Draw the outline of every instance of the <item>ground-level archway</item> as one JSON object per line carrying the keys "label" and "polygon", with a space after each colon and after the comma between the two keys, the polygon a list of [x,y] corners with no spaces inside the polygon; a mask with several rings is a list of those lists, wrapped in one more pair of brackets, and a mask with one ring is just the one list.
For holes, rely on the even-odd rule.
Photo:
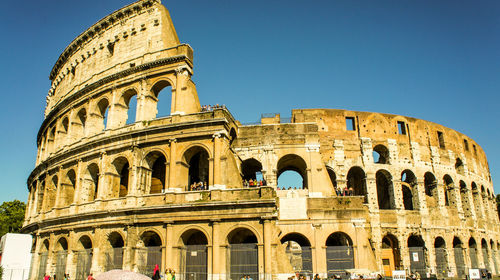
{"label": "ground-level archway", "polygon": [[257,240],[256,236],[249,230],[245,228],[236,228],[228,235],[229,251],[229,261],[230,279],[241,279],[244,275],[248,275],[255,280],[259,279],[258,255]]}
{"label": "ground-level archway", "polygon": [[292,265],[294,271],[299,273],[303,275],[312,277],[312,255],[311,246],[309,241],[306,237],[301,234],[297,233],[290,233],[281,238],[281,243],[286,246],[286,253],[291,265]]}
{"label": "ground-level archway", "polygon": [[106,266],[107,270],[118,269],[122,269],[123,265],[124,242],[122,235],[117,232],[113,232],[108,235],[109,246],[105,253]]}
{"label": "ground-level archway", "polygon": [[436,268],[436,273],[439,278],[449,277],[448,276],[448,264],[447,257],[448,259],[445,240],[441,237],[437,237],[435,240],[434,245],[435,252]]}
{"label": "ground-level archway", "polygon": [[399,243],[396,237],[391,234],[387,234],[382,240],[382,246],[381,257],[384,270],[384,275],[387,277],[392,277],[392,271],[396,270],[400,268],[400,263],[401,259],[399,247]]}
{"label": "ground-level archway", "polygon": [[329,278],[335,275],[340,275],[345,273],[345,270],[354,268],[354,253],[352,239],[346,234],[342,232],[335,232],[328,237],[326,241],[326,247],[327,273]]}
{"label": "ground-level archway", "polygon": [[466,268],[465,265],[464,250],[462,241],[457,237],[454,237],[453,242],[453,249],[455,261],[456,271],[458,277],[463,278],[464,278],[466,274],[465,273]]}
{"label": "ground-level archway", "polygon": [[138,249],[138,260],[135,261],[138,263],[139,272],[148,276],[152,278],[155,265],[162,265],[162,241],[160,237],[156,232],[152,231],[147,231],[142,234],[140,239],[141,243]]}
{"label": "ground-level archway", "polygon": [[56,260],[56,273],[57,278],[61,279],[64,278],[64,274],[66,273],[66,269],[68,253],[68,244],[66,238],[62,237],[58,241],[56,245],[56,250],[55,254]]}
{"label": "ground-level archway", "polygon": [[86,278],[90,272],[91,267],[92,263],[92,258],[93,254],[92,249],[93,248],[91,239],[87,235],[81,236],[77,245],[78,249],[76,252],[76,279],[86,279]]}
{"label": "ground-level archway", "polygon": [[417,272],[421,275],[426,275],[426,264],[425,247],[425,243],[420,235],[411,235],[408,239],[407,244],[409,252],[410,262],[410,268],[412,272]]}
{"label": "ground-level archway", "polygon": [[207,250],[208,240],[204,233],[199,230],[192,229],[185,232],[181,235],[181,242],[180,258],[181,262],[180,269],[180,273],[184,280],[207,280],[207,259],[208,254]]}

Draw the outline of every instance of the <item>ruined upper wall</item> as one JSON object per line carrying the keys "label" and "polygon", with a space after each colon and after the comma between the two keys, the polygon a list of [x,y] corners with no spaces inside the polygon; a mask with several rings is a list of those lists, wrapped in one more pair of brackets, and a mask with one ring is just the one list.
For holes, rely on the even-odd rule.
{"label": "ruined upper wall", "polygon": [[154,61],[159,59],[178,55],[179,50],[176,48],[180,43],[168,11],[159,0],[141,0],[116,11],[100,20],[73,40],[63,52],[55,64],[49,76],[52,82],[47,98],[46,116],[64,99],[87,86],[103,78],[120,72],[135,66]]}

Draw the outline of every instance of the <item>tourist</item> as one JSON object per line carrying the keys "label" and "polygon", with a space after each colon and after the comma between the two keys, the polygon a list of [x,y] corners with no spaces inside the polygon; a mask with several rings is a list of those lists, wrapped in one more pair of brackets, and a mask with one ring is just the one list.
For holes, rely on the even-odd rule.
{"label": "tourist", "polygon": [[320,280],[321,278],[320,279],[319,274],[315,274],[313,278],[313,280]]}
{"label": "tourist", "polygon": [[44,280],[50,280],[50,277],[47,273],[44,277]]}
{"label": "tourist", "polygon": [[176,278],[175,274],[175,270],[171,269],[173,270],[171,270],[172,280],[175,280]]}
{"label": "tourist", "polygon": [[90,273],[87,278],[87,280],[95,280],[95,278],[94,278],[92,273]]}
{"label": "tourist", "polygon": [[172,275],[170,269],[167,269],[166,272],[166,280],[172,280]]}
{"label": "tourist", "polygon": [[152,279],[153,280],[160,280],[159,269],[159,267],[157,263],[154,268]]}

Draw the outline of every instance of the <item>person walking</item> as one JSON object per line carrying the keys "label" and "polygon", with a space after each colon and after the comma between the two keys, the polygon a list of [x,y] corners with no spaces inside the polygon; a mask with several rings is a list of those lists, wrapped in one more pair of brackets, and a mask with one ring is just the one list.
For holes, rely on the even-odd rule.
{"label": "person walking", "polygon": [[87,280],[95,280],[95,278],[94,278],[92,273],[90,273],[87,278]]}
{"label": "person walking", "polygon": [[153,272],[152,280],[161,280],[159,271],[159,267],[158,264],[156,264]]}

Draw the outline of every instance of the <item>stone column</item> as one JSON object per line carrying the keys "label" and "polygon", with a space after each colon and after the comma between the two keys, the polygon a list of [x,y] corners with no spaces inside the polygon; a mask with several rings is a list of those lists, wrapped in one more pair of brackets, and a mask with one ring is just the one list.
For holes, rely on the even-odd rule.
{"label": "stone column", "polygon": [[62,166],[60,166],[59,165],[57,174],[58,178],[56,189],[56,196],[55,200],[54,207],[55,208],[61,207],[62,202],[61,201],[62,190],[62,186],[61,182],[63,181],[63,177]]}
{"label": "stone column", "polygon": [[220,274],[222,273],[220,264],[224,259],[220,257],[220,245],[219,234],[220,222],[217,220],[213,220],[212,223],[212,276],[211,280],[219,280],[220,278]]}
{"label": "stone column", "polygon": [[222,141],[221,137],[223,137],[224,136],[220,133],[215,133],[213,136],[213,166],[212,164],[213,169],[209,169],[214,171],[211,177],[209,174],[209,178],[213,178],[213,182],[212,186],[219,188],[222,184],[221,175],[221,170],[220,166],[221,160]]}
{"label": "stone column", "polygon": [[[165,234],[166,234],[165,239],[165,251],[166,255],[165,262],[165,267],[173,267],[174,265],[175,264],[171,263],[174,258],[173,257],[173,227],[172,223],[166,223],[165,225],[166,229]],[[171,261],[170,263],[167,261]]]}
{"label": "stone column", "polygon": [[264,247],[264,280],[270,280],[272,277],[272,261],[271,263],[272,258],[271,245],[272,239],[271,226],[271,220],[267,219],[263,219],[263,225]]}

